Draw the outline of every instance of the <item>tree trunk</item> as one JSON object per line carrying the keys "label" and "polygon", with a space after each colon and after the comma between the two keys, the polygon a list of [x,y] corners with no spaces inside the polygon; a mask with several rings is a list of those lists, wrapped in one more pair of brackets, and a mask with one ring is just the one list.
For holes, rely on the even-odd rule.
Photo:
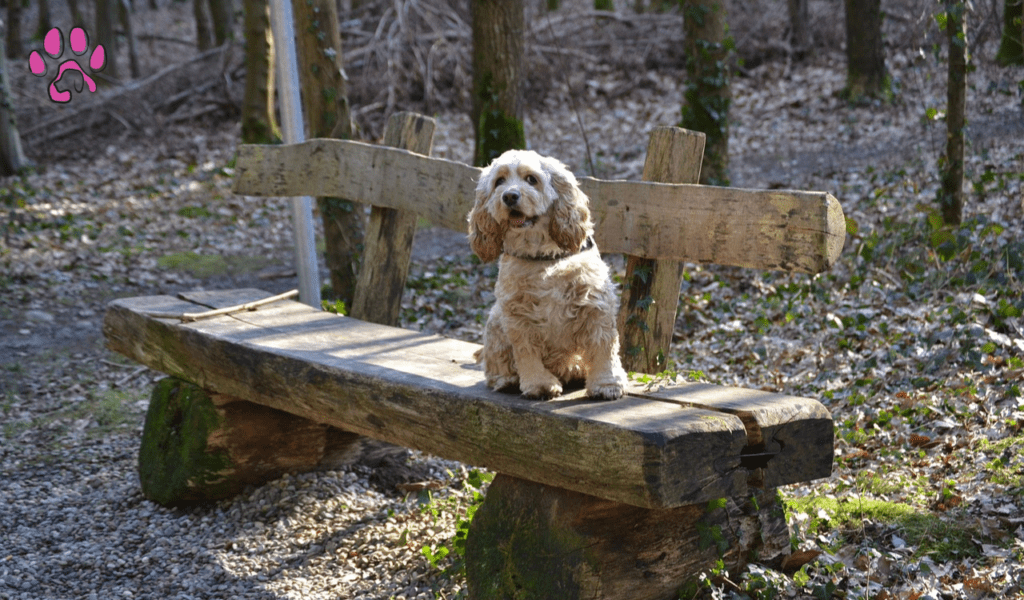
{"label": "tree trunk", "polygon": [[233,26],[234,20],[234,9],[232,0],[208,0],[209,4],[213,33],[213,38],[216,46],[219,46],[230,40],[234,39],[234,30]]}
{"label": "tree trunk", "polygon": [[[28,163],[23,152],[17,127],[9,82],[4,49],[0,46],[0,176],[7,176],[15,174]],[[19,0],[7,0],[12,3]]]}
{"label": "tree trunk", "polygon": [[133,79],[137,79],[140,75],[140,70],[133,27],[131,17],[132,7],[128,0],[119,0],[120,7],[119,12],[120,19],[125,31],[129,52],[129,62],[130,74]]}
{"label": "tree trunk", "polygon": [[963,186],[964,175],[966,82],[968,50],[967,45],[967,9],[963,0],[952,0],[946,3],[946,29],[949,55],[946,122],[947,126],[947,140],[945,154],[941,160],[942,181],[939,202],[943,220],[946,224],[957,225],[961,223],[964,199]]}
{"label": "tree trunk", "polygon": [[[292,4],[295,17],[296,39],[304,112],[307,123],[308,137],[348,139],[352,136],[351,117],[343,68],[342,51],[335,0],[293,0]],[[350,306],[354,296],[364,232],[364,212],[362,206],[343,199],[322,197],[317,200],[323,223],[326,247],[325,258],[330,274],[333,295]]]}
{"label": "tree trunk", "polygon": [[[52,22],[50,10],[49,0],[39,0],[39,8],[38,21],[36,29],[35,37],[42,39],[45,35],[52,27]],[[8,0],[9,2],[14,0]]]}
{"label": "tree trunk", "polygon": [[685,129],[701,132],[706,135],[705,153],[700,180],[702,184],[728,186],[728,115],[731,99],[727,58],[732,44],[731,38],[727,37],[727,18],[725,0],[687,0],[683,3],[685,40],[687,54],[686,69],[687,78],[680,126]]}
{"label": "tree trunk", "polygon": [[22,9],[20,0],[6,0],[7,6],[6,54],[8,58],[13,59],[20,58],[23,53],[21,29],[21,15]]}
{"label": "tree trunk", "polygon": [[104,46],[106,61],[105,74],[108,79],[119,80],[121,77],[117,62],[118,48],[115,27],[120,5],[119,0],[96,0],[95,9],[95,39],[94,47],[98,44]]}
{"label": "tree trunk", "polygon": [[995,58],[996,62],[1002,66],[1017,65],[1024,65],[1024,23],[1024,0],[1004,0],[1003,24],[1001,42]]}
{"label": "tree trunk", "polygon": [[[213,47],[213,34],[210,25],[209,7],[206,0],[193,0],[193,10],[196,26],[197,49],[201,52],[205,51]],[[107,0],[97,0],[97,2],[105,1]]]}
{"label": "tree trunk", "polygon": [[525,39],[524,0],[472,0],[473,78],[472,119],[474,126],[475,140],[474,165],[485,166],[506,150],[525,148],[526,143],[522,117],[522,74]]}
{"label": "tree trunk", "polygon": [[246,54],[246,75],[245,92],[242,105],[242,115],[241,134],[243,143],[252,144],[270,144],[279,142],[281,138],[274,111],[274,50],[270,24],[270,9],[268,0],[244,0],[244,31]]}
{"label": "tree trunk", "polygon": [[812,40],[809,22],[809,0],[788,0],[788,9],[790,24],[790,42],[793,58],[799,61],[806,57],[807,53],[812,45]]}
{"label": "tree trunk", "polygon": [[610,11],[614,11],[614,7],[613,0],[594,0],[594,10]]}
{"label": "tree trunk", "polygon": [[86,23],[85,18],[82,14],[79,5],[78,0],[68,0],[68,3],[72,18],[73,27],[77,27],[86,28]]}
{"label": "tree trunk", "polygon": [[885,67],[884,50],[881,27],[882,19],[880,0],[845,0],[847,45],[847,81],[846,96],[855,101],[865,97],[876,97],[884,95],[888,90],[888,80]]}

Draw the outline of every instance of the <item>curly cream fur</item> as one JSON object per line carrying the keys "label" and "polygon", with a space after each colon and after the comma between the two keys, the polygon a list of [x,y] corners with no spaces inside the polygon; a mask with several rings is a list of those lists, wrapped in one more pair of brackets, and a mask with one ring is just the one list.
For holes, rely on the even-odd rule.
{"label": "curly cream fur", "polygon": [[559,161],[527,151],[507,151],[484,170],[477,187],[475,204],[469,215],[469,240],[474,251],[485,263],[500,256],[498,280],[495,289],[496,303],[490,313],[485,329],[484,346],[478,357],[483,363],[488,385],[496,390],[517,385],[525,396],[546,398],[561,395],[563,383],[584,378],[590,397],[612,399],[622,396],[626,378],[620,362],[616,320],[618,297],[606,266],[596,247],[578,251],[593,231],[587,197],[578,187],[575,177]]}

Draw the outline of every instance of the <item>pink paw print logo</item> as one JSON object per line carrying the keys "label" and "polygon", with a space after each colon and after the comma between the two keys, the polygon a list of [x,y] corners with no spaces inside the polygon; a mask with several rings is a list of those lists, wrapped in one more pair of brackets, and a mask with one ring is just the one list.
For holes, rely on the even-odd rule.
{"label": "pink paw print logo", "polygon": [[[66,71],[75,70],[79,72],[90,92],[96,92],[96,84],[92,79],[73,58],[69,58],[58,65],[56,74],[49,86],[49,96],[52,101],[60,103],[68,103],[71,98],[71,92],[67,90],[58,90],[57,85]],[[45,34],[43,46],[44,51],[49,57],[58,61],[64,54],[64,41],[62,32],[57,28],[53,28]],[[71,31],[68,39],[71,53],[77,56],[83,56],[89,49],[88,37],[84,29],[75,26]],[[39,77],[47,75],[47,65],[42,55],[37,51],[33,51],[29,57],[30,72]],[[103,45],[97,45],[88,60],[90,72],[96,72],[102,70],[105,65],[105,51]],[[82,86],[79,84],[74,87],[76,92],[82,92]]]}

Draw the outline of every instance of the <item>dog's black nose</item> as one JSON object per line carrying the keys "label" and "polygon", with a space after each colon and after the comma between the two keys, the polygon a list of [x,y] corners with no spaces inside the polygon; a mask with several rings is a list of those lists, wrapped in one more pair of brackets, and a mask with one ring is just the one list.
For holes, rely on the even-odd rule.
{"label": "dog's black nose", "polygon": [[502,197],[503,202],[509,207],[515,206],[518,202],[520,198],[520,194],[516,191],[508,191],[503,194]]}

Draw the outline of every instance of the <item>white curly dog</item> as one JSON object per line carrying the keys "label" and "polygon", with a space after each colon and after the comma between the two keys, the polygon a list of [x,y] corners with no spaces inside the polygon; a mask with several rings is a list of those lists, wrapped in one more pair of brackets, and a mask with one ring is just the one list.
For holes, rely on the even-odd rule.
{"label": "white curly dog", "polygon": [[496,391],[518,385],[523,395],[533,398],[550,398],[562,394],[562,384],[585,378],[586,391],[591,398],[614,399],[622,396],[627,377],[619,359],[619,341],[616,323],[618,296],[592,236],[593,229],[587,196],[579,189],[576,178],[561,162],[530,151],[506,151],[484,170],[476,187],[476,202],[468,217],[470,246],[484,263],[500,258],[495,294],[496,300],[486,323],[483,348],[476,356],[483,363],[487,384]]}

